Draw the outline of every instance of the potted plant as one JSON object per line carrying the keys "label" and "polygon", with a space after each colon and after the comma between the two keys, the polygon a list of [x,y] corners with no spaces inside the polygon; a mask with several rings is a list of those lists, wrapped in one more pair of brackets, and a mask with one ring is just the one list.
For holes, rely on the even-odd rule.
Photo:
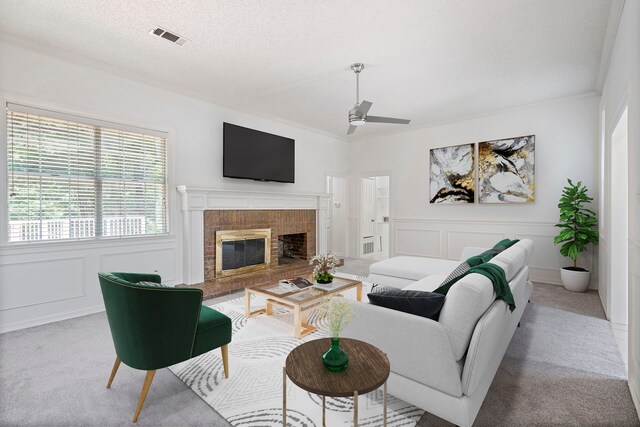
{"label": "potted plant", "polygon": [[559,224],[554,225],[562,229],[554,240],[554,244],[561,244],[560,253],[573,260],[573,266],[561,268],[561,278],[565,289],[576,292],[583,292],[589,287],[591,275],[589,270],[577,266],[577,259],[579,254],[587,250],[588,244],[597,245],[599,237],[596,214],[585,206],[594,199],[588,195],[588,189],[579,181],[576,185],[568,178],[568,184],[564,189],[558,205],[560,212]]}
{"label": "potted plant", "polygon": [[328,298],[325,302],[320,311],[321,315],[325,318],[325,328],[331,339],[331,347],[322,356],[323,364],[328,370],[336,372],[342,371],[347,368],[349,360],[348,354],[339,346],[339,337],[341,332],[353,318],[354,314],[353,308],[349,302],[342,298]]}
{"label": "potted plant", "polygon": [[327,253],[314,256],[309,263],[311,265],[315,265],[313,273],[313,277],[318,283],[325,284],[332,283],[333,279],[333,273],[335,273],[336,266],[338,258],[335,254],[331,253]]}

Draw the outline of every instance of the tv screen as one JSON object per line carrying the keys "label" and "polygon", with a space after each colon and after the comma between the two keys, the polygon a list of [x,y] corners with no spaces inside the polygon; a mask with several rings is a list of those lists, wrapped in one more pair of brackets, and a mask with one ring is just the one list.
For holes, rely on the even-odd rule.
{"label": "tv screen", "polygon": [[295,140],[227,123],[223,124],[223,176],[225,177],[293,183],[295,176],[295,155],[294,148]]}

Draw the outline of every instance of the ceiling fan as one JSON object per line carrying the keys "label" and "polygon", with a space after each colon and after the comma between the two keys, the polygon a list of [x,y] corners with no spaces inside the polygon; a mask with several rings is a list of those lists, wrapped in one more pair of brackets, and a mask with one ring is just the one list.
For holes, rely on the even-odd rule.
{"label": "ceiling fan", "polygon": [[356,73],[356,103],[353,109],[350,110],[348,114],[349,122],[349,127],[347,131],[347,135],[352,134],[358,127],[363,125],[368,122],[378,123],[409,124],[411,120],[376,116],[367,115],[367,114],[373,103],[365,100],[361,102],[359,100],[359,75],[365,67],[363,63],[353,63],[350,68]]}

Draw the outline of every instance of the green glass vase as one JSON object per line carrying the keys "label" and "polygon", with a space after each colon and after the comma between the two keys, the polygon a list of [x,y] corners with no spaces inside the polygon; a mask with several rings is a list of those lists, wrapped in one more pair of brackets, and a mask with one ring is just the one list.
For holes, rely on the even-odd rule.
{"label": "green glass vase", "polygon": [[324,353],[322,357],[324,366],[330,371],[337,372],[342,371],[346,369],[349,361],[349,358],[347,354],[339,345],[339,337],[331,337],[331,346],[328,351]]}

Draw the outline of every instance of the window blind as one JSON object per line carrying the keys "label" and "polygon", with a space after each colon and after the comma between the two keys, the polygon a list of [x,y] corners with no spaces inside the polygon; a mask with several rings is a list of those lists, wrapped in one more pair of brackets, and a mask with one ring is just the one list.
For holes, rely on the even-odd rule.
{"label": "window blind", "polygon": [[8,240],[12,242],[25,242],[62,239],[74,239],[167,234],[167,138],[163,133],[68,115],[14,104],[7,104],[6,112],[7,126]]}

